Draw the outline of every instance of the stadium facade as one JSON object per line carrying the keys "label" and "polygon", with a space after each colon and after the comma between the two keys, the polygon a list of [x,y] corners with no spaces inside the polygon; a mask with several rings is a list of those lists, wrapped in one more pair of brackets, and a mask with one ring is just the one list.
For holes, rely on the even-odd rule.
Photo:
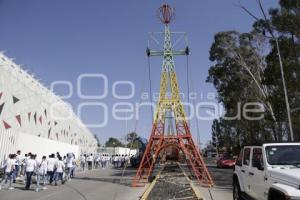
{"label": "stadium facade", "polygon": [[74,113],[70,105],[65,102],[51,91],[45,87],[31,75],[22,69],[10,59],[2,53],[0,53],[0,165],[8,154],[21,150],[23,155],[28,152],[36,153],[40,157],[44,155],[48,156],[49,154],[58,152],[62,155],[69,152],[74,152],[77,156],[82,153],[92,153],[96,152],[97,146],[97,142],[94,136]]}

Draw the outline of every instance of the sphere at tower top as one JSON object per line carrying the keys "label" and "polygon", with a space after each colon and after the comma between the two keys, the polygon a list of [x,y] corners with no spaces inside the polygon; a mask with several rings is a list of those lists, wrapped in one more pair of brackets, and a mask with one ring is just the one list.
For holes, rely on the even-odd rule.
{"label": "sphere at tower top", "polygon": [[168,24],[174,20],[175,14],[175,9],[169,5],[168,4],[164,4],[158,9],[157,13],[158,17],[162,23],[167,24]]}

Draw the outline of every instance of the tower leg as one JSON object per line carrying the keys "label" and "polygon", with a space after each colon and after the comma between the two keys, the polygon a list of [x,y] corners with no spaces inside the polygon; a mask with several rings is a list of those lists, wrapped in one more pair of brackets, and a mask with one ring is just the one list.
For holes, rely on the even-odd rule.
{"label": "tower leg", "polygon": [[204,162],[202,157],[196,147],[192,139],[193,138],[183,139],[181,138],[179,144],[180,142],[180,147],[185,155],[186,158],[193,174],[196,178],[201,186],[211,187],[213,184],[212,178],[211,177]]}
{"label": "tower leg", "polygon": [[157,138],[154,137],[156,129],[156,125],[153,125],[152,132],[149,141],[147,145],[138,169],[132,183],[132,186],[135,187],[143,186],[148,182],[148,178],[151,176],[157,157],[159,153],[159,150],[163,142],[163,134],[161,137]]}
{"label": "tower leg", "polygon": [[[141,161],[135,176],[133,180],[132,185],[134,187],[141,187],[145,186],[145,184],[148,180],[148,175],[150,172],[150,168],[152,165],[153,160],[151,154],[151,150],[152,142],[149,142],[147,145],[146,149],[144,153]],[[147,176],[144,175],[147,174]]]}

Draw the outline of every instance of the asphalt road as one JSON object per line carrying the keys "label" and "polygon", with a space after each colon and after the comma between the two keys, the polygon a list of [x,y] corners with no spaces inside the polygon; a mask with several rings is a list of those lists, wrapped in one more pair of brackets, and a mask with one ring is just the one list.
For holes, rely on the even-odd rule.
{"label": "asphalt road", "polygon": [[208,169],[211,175],[214,182],[214,186],[210,189],[201,188],[200,190],[201,190],[207,200],[231,200],[233,199],[232,194],[232,181],[233,169],[221,169],[212,164],[213,165],[208,165]]}
{"label": "asphalt road", "polygon": [[215,187],[218,187],[231,189],[232,187],[232,183],[233,169],[224,169],[218,168],[215,166],[208,166],[208,169],[211,174],[212,177],[214,181]]}
{"label": "asphalt road", "polygon": [[[48,186],[47,190],[43,190],[39,192],[34,191],[36,185],[32,185],[30,191],[25,191],[23,184],[14,184],[15,190],[9,190],[5,188],[0,191],[0,200],[137,200],[142,194],[145,189],[144,187],[138,188],[132,188],[130,184],[131,180],[135,173],[136,170],[128,169],[124,172],[124,176],[122,177],[122,169],[99,169],[77,174],[77,177],[68,182],[64,185],[54,186]],[[232,169],[218,169],[213,165],[209,165],[208,168],[211,174],[215,184],[215,186],[209,190],[201,188],[201,190],[207,200],[232,200],[232,188],[231,184],[232,176]]]}
{"label": "asphalt road", "polygon": [[131,184],[131,180],[135,173],[135,170],[126,170],[122,178],[122,170],[116,169],[95,169],[97,170],[88,171],[83,173],[77,174],[76,178],[75,178],[63,185],[53,186],[47,186],[48,188],[39,192],[34,191],[36,185],[32,185],[30,191],[24,191],[24,184],[14,184],[15,190],[9,190],[5,188],[0,191],[0,200],[137,200],[144,190],[146,188],[132,188],[130,184]]}

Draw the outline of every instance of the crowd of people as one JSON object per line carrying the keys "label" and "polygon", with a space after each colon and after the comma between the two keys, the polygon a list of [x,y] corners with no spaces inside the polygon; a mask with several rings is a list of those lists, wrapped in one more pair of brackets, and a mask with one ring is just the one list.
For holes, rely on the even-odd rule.
{"label": "crowd of people", "polygon": [[37,160],[37,155],[30,152],[21,157],[21,150],[18,150],[16,154],[10,154],[3,164],[2,168],[3,176],[0,183],[0,191],[4,185],[8,183],[8,189],[14,189],[13,185],[16,183],[16,180],[22,180],[26,190],[29,190],[33,182],[35,181],[35,191],[37,192],[42,189],[47,189],[47,185],[53,185],[57,186],[59,182],[64,185],[66,181],[70,181],[75,175],[75,168],[80,167],[81,171],[96,169],[102,168],[103,169],[111,167],[118,168],[126,166],[124,165],[130,163],[130,159],[129,155],[124,155],[118,154],[114,155],[104,154],[85,154],[81,155],[79,159],[75,159],[75,155],[73,153],[69,153],[65,156],[61,156],[59,152],[49,155],[48,158],[46,156],[42,156],[41,160]]}
{"label": "crowd of people", "polygon": [[75,176],[75,171],[76,165],[75,156],[72,152],[62,157],[59,152],[49,155],[48,158],[43,155],[41,160],[37,160],[37,155],[30,152],[21,157],[21,152],[20,150],[15,154],[10,154],[3,164],[2,168],[3,176],[0,185],[0,191],[4,185],[8,183],[8,189],[14,189],[13,184],[16,183],[16,180],[20,180],[23,181],[26,190],[29,190],[34,179],[36,184],[35,191],[37,192],[41,189],[47,189],[46,186],[48,184],[57,186],[60,179],[62,185],[67,181],[71,180],[71,178]]}
{"label": "crowd of people", "polygon": [[125,164],[129,164],[130,162],[130,157],[127,155],[122,155],[119,154],[112,156],[112,163],[115,168],[119,168],[122,167],[120,168],[124,167]]}
{"label": "crowd of people", "polygon": [[107,168],[112,166],[115,168],[117,168],[124,167],[125,163],[129,164],[130,163],[130,159],[129,155],[125,154],[118,154],[112,155],[106,154],[102,154],[94,155],[93,157],[93,154],[87,155],[85,154],[81,156],[80,161],[81,170],[84,171],[87,165],[88,170],[89,169],[96,168]]}

